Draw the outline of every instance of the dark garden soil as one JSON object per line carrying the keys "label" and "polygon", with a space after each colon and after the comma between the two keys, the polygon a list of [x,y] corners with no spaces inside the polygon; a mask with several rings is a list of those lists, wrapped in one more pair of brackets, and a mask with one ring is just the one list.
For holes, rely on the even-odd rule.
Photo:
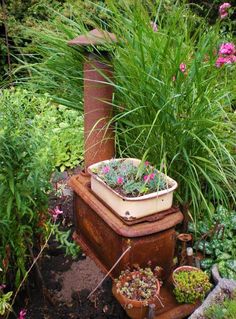
{"label": "dark garden soil", "polygon": [[[111,279],[105,280],[100,288],[87,300],[88,294],[94,289],[104,276],[91,259],[84,255],[82,250],[76,261],[65,255],[63,249],[57,247],[56,243],[53,239],[49,241],[49,246],[44,252],[43,256],[38,265],[42,276],[41,283],[43,280],[43,284],[38,284],[33,280],[29,280],[27,290],[24,294],[18,297],[17,308],[21,309],[25,308],[27,311],[26,319],[67,319],[71,318],[80,319],[128,319],[124,311],[114,298],[111,291]],[[51,203],[52,208],[58,205],[63,211],[63,217],[60,216],[63,226],[67,231],[70,227],[73,231],[72,193],[68,186],[64,187],[68,178],[68,174],[64,173],[57,181],[57,186],[64,188],[62,198],[52,198]],[[37,270],[32,271],[31,277],[37,277]]]}

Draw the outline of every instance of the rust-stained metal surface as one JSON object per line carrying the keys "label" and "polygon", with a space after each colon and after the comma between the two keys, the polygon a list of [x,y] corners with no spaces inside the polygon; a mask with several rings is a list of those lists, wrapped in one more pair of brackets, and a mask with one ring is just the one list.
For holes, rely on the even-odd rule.
{"label": "rust-stained metal surface", "polygon": [[90,55],[84,65],[84,127],[85,149],[85,168],[94,163],[108,159],[111,159],[115,154],[114,132],[112,127],[109,123],[112,117],[112,101],[113,87],[108,80],[112,78],[112,68],[106,64],[103,63],[96,60],[93,55]]}
{"label": "rust-stained metal surface", "polygon": [[164,283],[164,284],[161,288],[160,295],[163,305],[164,303],[164,308],[160,307],[156,309],[154,319],[182,319],[187,317],[192,313],[196,310],[195,309],[199,307],[200,303],[190,304],[180,304],[177,302],[173,293],[173,287],[170,281],[168,281]]}
{"label": "rust-stained metal surface", "polygon": [[193,239],[191,234],[185,233],[180,233],[177,238],[181,244],[181,252],[180,252],[178,257],[179,263],[180,266],[185,265],[188,263],[187,252],[187,243],[192,243],[192,239]]}
{"label": "rust-stained metal surface", "polygon": [[72,40],[69,41],[68,44],[74,46],[74,45],[85,46],[101,45],[108,42],[115,42],[117,41],[116,36],[112,33],[105,31],[101,31],[97,29],[93,29],[86,34],[85,35],[81,35]]}
{"label": "rust-stained metal surface", "polygon": [[76,220],[76,227],[77,235],[76,239],[86,251],[90,257],[92,257],[102,270],[108,271],[114,264],[129,245],[131,248],[112,272],[111,276],[114,278],[118,277],[121,271],[136,264],[145,267],[150,260],[154,266],[158,265],[165,269],[165,277],[169,275],[172,269],[176,239],[175,226],[182,221],[183,217],[181,212],[177,212],[167,216],[161,220],[150,222],[145,222],[131,226],[127,225],[110,211],[91,191],[89,187],[89,178],[80,174],[71,178],[70,185],[74,191],[74,212]]}

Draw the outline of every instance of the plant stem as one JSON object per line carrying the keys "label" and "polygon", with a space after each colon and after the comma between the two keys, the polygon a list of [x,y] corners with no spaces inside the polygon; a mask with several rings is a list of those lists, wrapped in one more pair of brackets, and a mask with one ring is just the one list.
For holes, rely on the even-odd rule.
{"label": "plant stem", "polygon": [[[47,247],[48,243],[49,240],[53,232],[53,230],[52,228],[44,244],[41,248],[40,251],[36,257],[33,261],[33,262],[28,270],[25,274],[21,282],[16,291],[12,301],[11,306],[12,307],[19,292],[23,284],[28,276],[30,272],[33,268],[35,264],[37,264],[38,259],[40,258],[45,248]],[[10,312],[10,310],[7,314],[6,319],[8,319]]]}

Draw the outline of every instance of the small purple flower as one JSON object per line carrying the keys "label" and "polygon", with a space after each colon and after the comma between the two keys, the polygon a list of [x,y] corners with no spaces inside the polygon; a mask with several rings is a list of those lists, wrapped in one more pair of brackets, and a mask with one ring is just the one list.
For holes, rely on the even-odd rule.
{"label": "small purple flower", "polygon": [[54,222],[56,222],[57,219],[60,214],[63,214],[63,211],[60,210],[58,206],[57,206],[52,210],[50,210],[51,215]]}
{"label": "small purple flower", "polygon": [[154,32],[157,32],[158,30],[158,28],[157,24],[153,21],[151,21],[150,24]]}
{"label": "small purple flower", "polygon": [[104,166],[102,170],[103,173],[105,174],[109,173],[110,169],[110,167],[108,166]]}
{"label": "small purple flower", "polygon": [[219,54],[222,55],[230,55],[235,54],[236,51],[235,46],[233,43],[223,43],[220,48],[219,50]]}
{"label": "small purple flower", "polygon": [[122,185],[124,181],[123,177],[119,176],[117,179],[117,184]]}
{"label": "small purple flower", "polygon": [[183,73],[185,73],[186,69],[186,64],[182,63],[181,63],[179,67],[180,71]]}
{"label": "small purple flower", "polygon": [[223,19],[228,16],[228,10],[231,6],[231,4],[226,2],[227,3],[223,3],[219,8],[219,14],[221,19]]}
{"label": "small purple flower", "polygon": [[27,311],[25,310],[27,309],[22,309],[19,313],[18,319],[25,319]]}

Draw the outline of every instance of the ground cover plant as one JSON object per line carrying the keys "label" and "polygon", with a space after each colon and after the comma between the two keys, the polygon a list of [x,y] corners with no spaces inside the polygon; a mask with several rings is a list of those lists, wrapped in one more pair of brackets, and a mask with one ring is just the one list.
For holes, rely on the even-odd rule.
{"label": "ground cover plant", "polygon": [[236,300],[235,291],[231,296],[225,297],[223,301],[222,299],[219,303],[218,299],[216,303],[212,305],[205,311],[204,315],[204,319],[234,319],[236,316]]}
{"label": "ground cover plant", "polygon": [[[201,221],[198,222],[197,227],[197,231],[195,234],[195,245],[196,251],[201,252],[204,257],[201,263],[202,268],[210,271],[213,265],[216,264],[220,273],[222,277],[231,279],[236,280],[236,218],[235,211],[229,211],[220,205],[213,214],[212,219],[206,218],[206,217]],[[189,230],[194,233],[194,229],[193,225],[189,225]]]}

